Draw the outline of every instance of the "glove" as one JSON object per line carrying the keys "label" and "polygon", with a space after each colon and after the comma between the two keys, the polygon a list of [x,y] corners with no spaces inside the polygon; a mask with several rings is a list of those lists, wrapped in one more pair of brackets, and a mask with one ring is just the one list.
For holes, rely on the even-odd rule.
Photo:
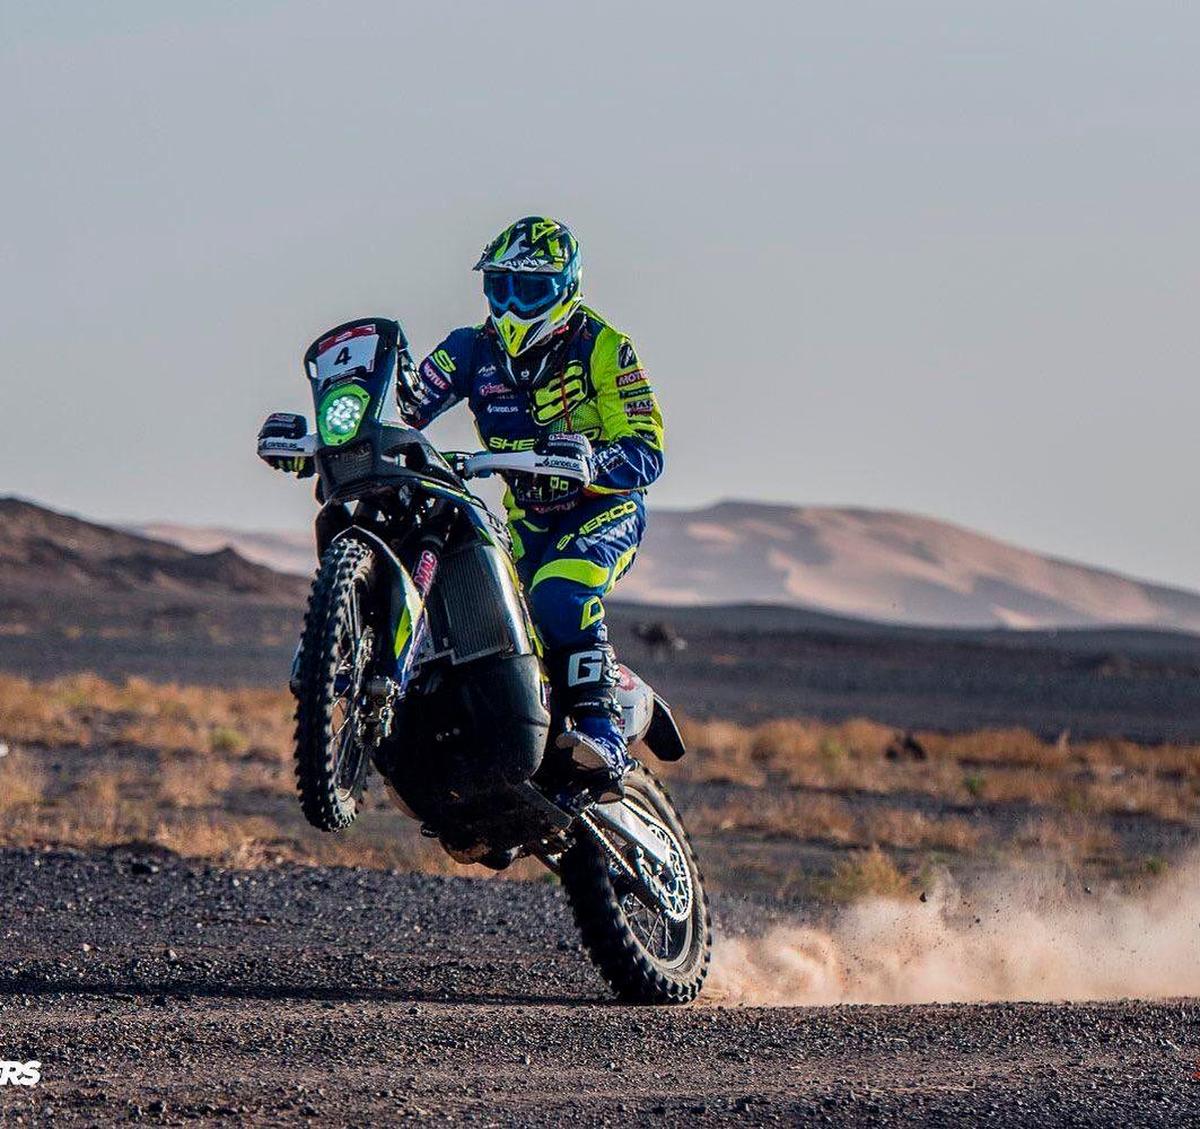
{"label": "glove", "polygon": [[564,508],[573,503],[593,476],[591,444],[585,436],[571,433],[552,433],[540,439],[535,449],[536,453],[543,456],[564,458],[581,465],[586,477],[582,481],[573,477],[540,474],[536,475],[528,474],[513,475],[511,484],[515,495],[520,503],[541,507]]}
{"label": "glove", "polygon": [[273,457],[266,460],[272,468],[288,473],[293,473],[299,478],[306,478],[312,476],[315,469],[311,458],[304,456],[295,456],[291,457]]}
{"label": "glove", "polygon": [[410,359],[406,365],[402,360],[397,366],[394,390],[398,409],[402,419],[412,427],[419,428],[423,422],[423,410],[425,397],[420,387],[420,380],[417,372]]}
{"label": "glove", "polygon": [[593,450],[590,442],[584,435],[571,433],[551,433],[540,439],[535,449],[537,454],[546,456],[567,458],[581,463],[585,473],[585,480],[577,483],[578,489],[582,489],[592,481],[595,472]]}
{"label": "glove", "polygon": [[[307,434],[307,422],[303,416],[290,413],[271,413],[264,422],[258,434],[258,440],[274,438],[301,439]],[[272,468],[304,478],[312,475],[315,469],[311,458],[300,455],[268,455],[263,458]]]}
{"label": "glove", "polygon": [[518,504],[541,508],[563,509],[573,504],[591,477],[591,445],[585,436],[569,433],[551,433],[541,438],[534,449],[537,455],[567,459],[584,471],[586,482],[575,477],[541,474],[514,473],[506,476]]}

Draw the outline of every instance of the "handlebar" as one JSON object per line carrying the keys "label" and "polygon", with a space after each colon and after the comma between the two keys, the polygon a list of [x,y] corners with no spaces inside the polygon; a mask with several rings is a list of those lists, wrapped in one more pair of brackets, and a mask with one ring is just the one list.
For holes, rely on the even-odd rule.
{"label": "handlebar", "polygon": [[[462,478],[482,478],[503,472],[519,473],[538,476],[555,476],[575,480],[587,485],[591,479],[589,466],[582,460],[562,455],[544,454],[533,451],[490,452],[481,451],[473,453],[452,453],[445,456],[453,470]],[[301,457],[313,458],[318,449],[318,436],[312,432],[297,438],[274,436],[259,438],[256,452],[261,459]]]}
{"label": "handlebar", "polygon": [[535,475],[564,477],[586,483],[591,482],[588,466],[581,460],[559,455],[550,455],[529,451],[518,452],[479,452],[467,455],[460,455],[454,465],[456,470],[464,477],[486,477],[502,471]]}

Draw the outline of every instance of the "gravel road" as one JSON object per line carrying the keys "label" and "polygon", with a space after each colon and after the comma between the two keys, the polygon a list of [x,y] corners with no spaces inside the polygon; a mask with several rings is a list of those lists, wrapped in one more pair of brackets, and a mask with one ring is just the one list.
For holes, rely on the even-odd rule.
{"label": "gravel road", "polygon": [[[86,855],[0,851],[0,1059],[41,1061],[41,1086],[0,1086],[0,1120],[41,1124],[145,1123],[366,1124],[425,1118],[495,1124],[759,1123],[884,1124],[1186,1124],[1200,1118],[1200,1007],[1194,1001],[958,1006],[647,1010],[614,1006],[580,950],[559,889],[544,885],[293,867],[240,872],[126,852]],[[749,907],[729,900],[716,907],[726,923],[744,922]]]}

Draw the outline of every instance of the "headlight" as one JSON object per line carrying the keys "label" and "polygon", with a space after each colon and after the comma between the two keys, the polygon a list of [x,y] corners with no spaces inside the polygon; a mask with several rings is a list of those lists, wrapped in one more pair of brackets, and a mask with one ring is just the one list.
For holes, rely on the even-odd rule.
{"label": "headlight", "polygon": [[348,441],[356,435],[371,402],[370,395],[366,390],[355,384],[344,384],[340,387],[332,390],[322,402],[318,411],[318,425],[322,441],[327,445],[339,445]]}
{"label": "headlight", "polygon": [[364,405],[362,400],[355,396],[349,395],[336,398],[327,407],[325,413],[326,428],[334,435],[342,436],[349,435],[356,431],[364,413]]}

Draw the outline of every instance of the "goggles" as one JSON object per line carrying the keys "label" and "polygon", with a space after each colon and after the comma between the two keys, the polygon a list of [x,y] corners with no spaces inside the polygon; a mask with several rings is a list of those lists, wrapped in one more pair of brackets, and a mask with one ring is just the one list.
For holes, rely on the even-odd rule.
{"label": "goggles", "polygon": [[485,271],[483,286],[485,296],[493,312],[497,314],[512,311],[525,315],[536,315],[549,309],[567,288],[565,273],[553,273],[500,271]]}

